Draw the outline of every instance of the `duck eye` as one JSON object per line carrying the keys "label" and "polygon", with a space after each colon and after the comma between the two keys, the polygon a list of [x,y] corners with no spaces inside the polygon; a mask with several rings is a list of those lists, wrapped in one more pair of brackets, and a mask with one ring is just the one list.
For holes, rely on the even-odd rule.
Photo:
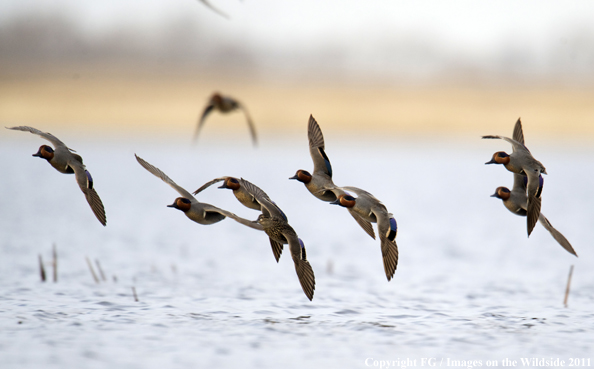
{"label": "duck eye", "polygon": [[43,147],[44,150],[50,153],[53,153],[54,151],[51,147],[46,145],[46,146]]}
{"label": "duck eye", "polygon": [[345,200],[350,201],[354,201],[357,200],[353,197],[349,195],[345,195],[344,198]]}
{"label": "duck eye", "polygon": [[228,178],[228,182],[236,184],[240,183],[239,182],[236,178],[230,178],[232,177]]}
{"label": "duck eye", "polygon": [[308,171],[302,170],[302,174],[307,175],[305,176],[311,177],[311,175]]}
{"label": "duck eye", "polygon": [[191,202],[191,201],[185,198],[181,198],[180,201],[185,204],[190,204]]}

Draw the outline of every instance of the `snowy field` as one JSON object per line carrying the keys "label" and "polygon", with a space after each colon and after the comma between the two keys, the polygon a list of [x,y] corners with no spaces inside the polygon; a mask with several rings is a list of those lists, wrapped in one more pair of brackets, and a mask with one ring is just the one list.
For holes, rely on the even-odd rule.
{"label": "snowy field", "polygon": [[[363,187],[381,200],[398,220],[399,266],[391,283],[385,280],[379,243],[367,236],[344,209],[316,200],[301,183],[287,180],[298,169],[312,170],[305,134],[294,140],[264,139],[256,150],[246,142],[202,137],[198,147],[160,143],[156,140],[90,141],[52,131],[83,157],[107,212],[108,225],[104,229],[95,218],[72,177],[58,173],[44,161],[32,157],[44,140],[24,132],[0,132],[0,356],[0,368],[325,368],[376,368],[385,361],[405,367],[421,366],[423,358],[435,358],[435,364],[444,367],[472,359],[474,367],[524,358],[572,360],[591,359],[594,345],[594,253],[591,234],[594,221],[594,148],[534,140],[525,126],[526,144],[547,169],[542,212],[571,242],[580,258],[570,255],[538,224],[528,240],[525,220],[508,212],[499,200],[489,197],[498,185],[512,186],[512,175],[501,166],[484,166],[495,151],[511,149],[506,142],[481,141],[479,137],[449,142],[362,137],[358,142],[339,139],[325,133],[327,152],[332,162],[336,184]],[[134,159],[135,152],[191,192],[212,178],[226,175],[243,177],[260,186],[282,208],[305,245],[317,280],[313,302],[308,301],[300,288],[287,248],[277,265],[266,235],[228,219],[207,227],[192,222],[179,211],[165,207],[178,196],[174,190],[142,168]],[[230,191],[212,186],[197,198],[253,220],[258,213],[239,204]],[[56,243],[59,265],[59,283],[39,282],[38,255],[50,262],[52,245]],[[95,284],[84,258],[100,262],[108,280]],[[562,305],[570,265],[575,265],[568,308]],[[133,301],[132,286],[136,289],[139,301]]]}

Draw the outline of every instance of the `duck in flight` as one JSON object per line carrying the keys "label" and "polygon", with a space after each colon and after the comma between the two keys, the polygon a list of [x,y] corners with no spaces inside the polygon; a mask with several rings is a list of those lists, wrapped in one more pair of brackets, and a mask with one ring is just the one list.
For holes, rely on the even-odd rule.
{"label": "duck in flight", "polygon": [[524,137],[520,118],[515,125],[512,138],[495,135],[482,136],[483,139],[502,139],[512,144],[512,153],[508,154],[502,151],[494,153],[492,159],[484,164],[503,164],[507,170],[527,177],[527,232],[529,237],[540,217],[542,182],[541,174],[546,174],[546,168],[537,160],[532,155],[524,143]]}
{"label": "duck in flight", "polygon": [[193,141],[196,142],[199,134],[205,122],[208,115],[213,111],[218,111],[224,114],[230,113],[234,111],[240,110],[244,113],[250,132],[254,146],[258,144],[256,129],[248,112],[244,105],[237,100],[228,96],[224,96],[217,92],[215,92],[210,98],[200,117],[194,134]]}
{"label": "duck in flight", "polygon": [[47,140],[55,146],[42,145],[34,156],[47,160],[48,163],[58,171],[65,174],[74,174],[76,181],[84,195],[94,214],[101,224],[105,227],[107,221],[103,204],[94,187],[94,182],[89,171],[86,168],[80,155],[74,153],[75,151],[66,146],[63,142],[53,135],[28,126],[20,126],[16,127],[6,127],[7,129],[25,131],[39,136]]}

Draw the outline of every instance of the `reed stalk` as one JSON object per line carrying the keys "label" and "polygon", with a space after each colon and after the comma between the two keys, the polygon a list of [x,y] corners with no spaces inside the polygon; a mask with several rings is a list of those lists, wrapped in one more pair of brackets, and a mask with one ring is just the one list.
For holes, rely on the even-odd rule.
{"label": "reed stalk", "polygon": [[98,259],[96,259],[95,262],[100,275],[102,281],[106,281],[106,277],[102,269]]}
{"label": "reed stalk", "polygon": [[568,278],[565,292],[564,303],[565,308],[569,307],[568,306],[568,298],[570,290],[571,281],[574,267],[575,266],[571,265]]}
{"label": "reed stalk", "polygon": [[46,274],[42,258],[41,254],[39,254],[38,257],[40,273],[41,281],[44,282],[46,281]]}
{"label": "reed stalk", "polygon": [[93,268],[92,264],[89,259],[90,258],[86,257],[86,261],[93,278],[96,283],[100,283],[100,282]]}
{"label": "reed stalk", "polygon": [[52,260],[53,274],[53,282],[56,283],[58,278],[57,275],[57,265],[58,263],[57,258],[57,254],[56,245],[54,242],[52,249],[52,254],[53,262]]}

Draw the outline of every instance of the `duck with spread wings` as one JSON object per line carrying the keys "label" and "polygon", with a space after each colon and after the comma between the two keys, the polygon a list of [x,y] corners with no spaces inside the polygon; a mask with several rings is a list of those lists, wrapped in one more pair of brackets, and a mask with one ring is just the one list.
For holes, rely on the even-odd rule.
{"label": "duck with spread wings", "polygon": [[107,221],[103,204],[94,187],[94,182],[92,176],[83,163],[82,157],[66,146],[63,142],[53,135],[28,126],[20,126],[16,127],[6,127],[7,129],[24,131],[35,134],[47,140],[55,146],[42,145],[34,156],[44,159],[53,167],[61,173],[68,174],[74,174],[76,181],[84,195],[94,214],[101,224],[105,227]]}

